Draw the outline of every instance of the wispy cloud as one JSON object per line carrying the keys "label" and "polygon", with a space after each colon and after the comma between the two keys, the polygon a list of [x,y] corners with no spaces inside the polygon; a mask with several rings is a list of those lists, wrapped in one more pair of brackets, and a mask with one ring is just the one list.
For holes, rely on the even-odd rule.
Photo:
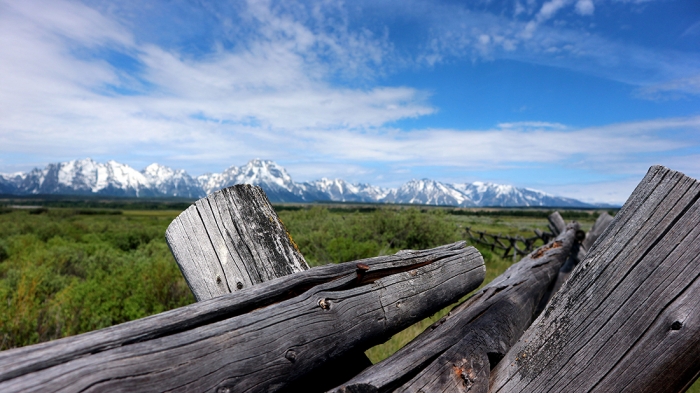
{"label": "wispy cloud", "polygon": [[[316,32],[286,14],[277,15],[263,2],[250,2],[246,17],[254,19],[255,31],[248,43],[235,51],[220,49],[204,56],[194,56],[146,43],[139,43],[119,24],[80,3],[50,2],[3,3],[0,17],[0,84],[0,111],[3,121],[2,150],[37,155],[60,151],[70,155],[97,154],[128,150],[145,143],[166,146],[165,151],[195,150],[210,141],[217,147],[222,139],[232,141],[238,148],[228,153],[266,151],[252,142],[292,129],[330,130],[377,127],[388,122],[432,113],[434,109],[426,103],[427,95],[409,87],[340,87],[329,81],[338,73],[361,72],[367,63],[382,62],[382,43],[373,39],[368,32],[352,33],[341,26],[330,32]],[[123,69],[111,63],[109,56],[115,54],[137,65],[126,76]],[[176,143],[194,143],[177,149]]]}
{"label": "wispy cloud", "polygon": [[[640,169],[654,163],[691,161],[699,154],[700,116],[630,122],[585,128],[544,120],[495,122],[492,128],[470,129],[427,128],[401,129],[389,126],[399,120],[440,113],[430,101],[430,93],[410,86],[384,86],[376,82],[396,67],[419,68],[463,58],[479,61],[501,58],[574,69],[640,86],[639,95],[656,99],[671,94],[698,94],[697,77],[700,61],[696,55],[659,53],[555,24],[559,14],[574,13],[584,19],[597,11],[593,2],[585,0],[516,1],[511,11],[498,13],[459,6],[408,0],[400,7],[385,11],[386,3],[375,5],[382,14],[408,21],[421,19],[413,44],[421,50],[407,53],[388,38],[393,34],[386,27],[372,28],[358,20],[351,6],[330,2],[310,3],[253,1],[237,3],[234,17],[210,4],[206,11],[223,33],[196,50],[160,37],[145,40],[127,20],[104,3],[98,10],[80,3],[60,0],[14,2],[0,1],[0,168],[25,169],[15,167],[17,154],[29,165],[89,156],[99,159],[119,159],[137,167],[156,161],[198,173],[219,170],[255,157],[272,158],[289,166],[297,180],[339,176],[355,181],[376,179],[389,186],[408,179],[420,166],[453,173],[506,169],[524,165],[538,168],[575,166],[577,170],[600,173],[595,184],[604,184],[610,176],[638,176]],[[684,163],[691,173],[700,169]]]}
{"label": "wispy cloud", "polygon": [[[619,40],[600,34],[598,29],[588,28],[596,5],[590,0],[560,0],[504,2],[501,7],[485,10],[476,3],[437,3],[420,0],[405,0],[400,10],[393,10],[398,18],[402,18],[417,25],[417,34],[425,37],[420,44],[423,50],[415,59],[420,64],[433,65],[466,58],[475,62],[502,59],[559,67],[600,77],[642,88],[653,85],[663,85],[667,88],[657,90],[657,96],[672,92],[681,85],[672,82],[694,77],[700,67],[700,56],[695,52],[684,52],[645,47],[633,42]],[[384,12],[389,12],[386,6],[378,5]],[[688,94],[699,94],[693,89]],[[692,25],[687,31],[694,31]]]}
{"label": "wispy cloud", "polygon": [[[620,163],[628,161],[640,153],[662,153],[700,144],[700,136],[693,136],[700,128],[700,117],[624,123],[591,128],[575,129],[555,124],[533,122],[501,125],[499,129],[481,130],[464,130],[432,129],[407,132],[396,130],[386,130],[381,132],[360,134],[350,131],[320,134],[313,139],[317,149],[326,146],[329,153],[346,159],[403,162],[409,166],[426,164],[475,168],[483,167],[496,168],[524,162],[535,163],[564,163],[572,157],[578,157],[579,168],[583,160],[589,168],[601,169],[604,165],[607,172],[616,172]],[[667,137],[667,133],[686,132],[685,139]]]}
{"label": "wispy cloud", "polygon": [[642,98],[654,100],[663,100],[683,98],[689,95],[700,95],[700,73],[689,77],[676,79],[659,83],[649,85],[641,87],[636,90],[636,94]]}

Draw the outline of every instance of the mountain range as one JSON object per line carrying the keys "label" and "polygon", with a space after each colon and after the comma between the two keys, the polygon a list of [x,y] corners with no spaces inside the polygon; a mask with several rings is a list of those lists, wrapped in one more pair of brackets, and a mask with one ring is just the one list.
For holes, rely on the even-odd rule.
{"label": "mountain range", "polygon": [[450,184],[428,179],[412,180],[397,188],[384,188],[362,183],[353,184],[340,179],[325,179],[300,183],[294,182],[286,169],[272,161],[255,159],[242,166],[233,166],[220,173],[208,173],[194,178],[182,170],[177,170],[154,163],[139,171],[127,165],[112,161],[100,163],[87,159],[50,164],[42,169],[36,168],[31,171],[11,174],[0,174],[0,194],[22,195],[43,194],[96,195],[133,197],[176,197],[197,199],[234,184],[250,184],[262,186],[271,202],[316,202],[325,201],[441,205],[465,207],[497,206],[592,207],[592,205],[570,198],[559,197],[532,189],[481,182]]}

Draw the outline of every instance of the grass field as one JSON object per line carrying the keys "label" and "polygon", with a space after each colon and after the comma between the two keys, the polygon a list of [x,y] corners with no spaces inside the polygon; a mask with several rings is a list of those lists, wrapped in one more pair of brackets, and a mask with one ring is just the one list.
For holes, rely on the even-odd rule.
{"label": "grass field", "polygon": [[[6,301],[0,302],[0,349],[13,348],[85,332],[140,318],[195,302],[164,240],[165,229],[181,210],[179,205],[156,209],[144,206],[126,204],[116,209],[106,203],[86,208],[75,204],[68,207],[17,209],[0,208],[0,297]],[[401,249],[424,249],[464,239],[464,227],[507,235],[531,236],[535,228],[547,230],[546,211],[513,210],[471,211],[455,209],[360,206],[294,206],[282,205],[275,208],[310,265],[314,266],[394,253]],[[451,306],[397,334],[385,343],[369,349],[366,353],[374,363],[389,356],[449,311]],[[513,262],[477,245],[484,257],[487,269],[486,284],[501,273]],[[577,219],[587,231],[593,223],[597,212],[564,212],[565,219]],[[695,386],[691,391],[700,392]]]}

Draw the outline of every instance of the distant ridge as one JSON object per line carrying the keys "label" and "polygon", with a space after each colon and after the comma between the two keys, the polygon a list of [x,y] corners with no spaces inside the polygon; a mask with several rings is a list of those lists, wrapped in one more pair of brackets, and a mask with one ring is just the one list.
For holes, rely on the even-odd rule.
{"label": "distant ridge", "polygon": [[125,196],[136,197],[163,197],[200,198],[218,190],[236,184],[252,184],[261,186],[272,202],[318,202],[322,201],[412,204],[470,207],[527,207],[531,206],[552,207],[575,207],[588,208],[596,206],[573,199],[555,196],[536,190],[482,182],[451,184],[428,179],[412,180],[396,189],[384,188],[361,183],[355,184],[339,179],[322,179],[310,182],[296,183],[284,168],[272,161],[255,159],[240,167],[232,166],[221,173],[209,173],[193,178],[183,170],[177,170],[157,164],[152,164],[140,171],[115,161],[101,163],[87,159],[48,164],[44,169],[36,168],[27,173],[0,174],[0,194],[26,195],[45,194]]}

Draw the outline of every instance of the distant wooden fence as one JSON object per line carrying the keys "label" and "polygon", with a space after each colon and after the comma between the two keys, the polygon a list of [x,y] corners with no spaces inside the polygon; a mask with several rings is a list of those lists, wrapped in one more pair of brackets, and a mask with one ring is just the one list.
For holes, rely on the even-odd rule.
{"label": "distant wooden fence", "polygon": [[[310,269],[259,187],[234,186],[198,201],[175,219],[166,232],[167,241],[198,302],[193,305],[89,333],[27,347],[0,352],[0,392],[202,391],[229,392],[477,392],[680,392],[689,387],[700,373],[700,182],[663,167],[653,166],[615,218],[603,214],[586,236],[575,222],[566,223],[557,212],[550,217],[551,240],[531,252],[388,359],[371,366],[363,351],[390,338],[395,333],[446,306],[478,287],[484,278],[484,262],[478,251],[462,242],[422,251],[407,250],[391,255]],[[509,247],[494,237],[493,248]],[[513,256],[528,248],[512,245]]]}
{"label": "distant wooden fence", "polygon": [[497,249],[503,251],[502,258],[510,258],[517,259],[518,255],[523,256],[527,255],[537,247],[547,243],[556,236],[553,233],[534,230],[535,236],[525,238],[521,236],[506,236],[499,234],[490,233],[483,231],[475,230],[470,227],[464,227],[464,234],[467,239],[478,244],[484,245],[488,247],[493,251]]}

